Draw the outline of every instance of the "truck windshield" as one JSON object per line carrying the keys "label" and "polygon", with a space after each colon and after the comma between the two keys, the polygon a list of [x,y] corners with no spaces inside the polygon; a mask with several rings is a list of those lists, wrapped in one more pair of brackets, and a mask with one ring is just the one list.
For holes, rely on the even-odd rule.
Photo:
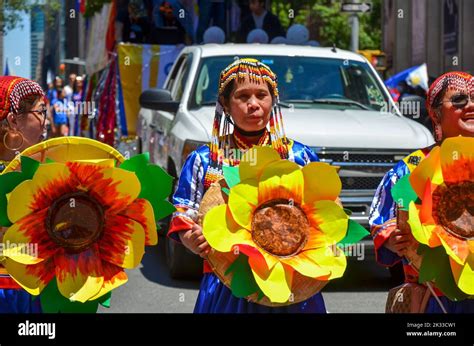
{"label": "truck windshield", "polygon": [[[285,107],[306,108],[354,109],[380,111],[388,105],[388,99],[374,75],[366,63],[348,60],[312,57],[255,56],[255,58],[265,63],[277,74],[281,105]],[[234,60],[234,56],[221,56],[202,59],[194,86],[190,103],[190,108],[198,108],[202,106],[215,104],[217,97],[218,80],[221,70]]]}

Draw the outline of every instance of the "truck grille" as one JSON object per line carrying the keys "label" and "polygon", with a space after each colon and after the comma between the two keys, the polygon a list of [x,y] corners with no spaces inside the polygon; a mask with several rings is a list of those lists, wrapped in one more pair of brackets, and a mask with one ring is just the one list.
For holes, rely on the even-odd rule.
{"label": "truck grille", "polygon": [[340,167],[339,173],[342,184],[342,189],[355,191],[360,190],[375,190],[378,186],[384,174],[388,171],[399,161],[413,151],[396,151],[370,150],[337,149],[319,148],[311,148],[315,151],[322,162],[326,162],[332,165]]}
{"label": "truck grille", "polygon": [[373,177],[341,177],[342,187],[343,190],[375,190],[378,186],[381,180],[381,176],[377,176]]}

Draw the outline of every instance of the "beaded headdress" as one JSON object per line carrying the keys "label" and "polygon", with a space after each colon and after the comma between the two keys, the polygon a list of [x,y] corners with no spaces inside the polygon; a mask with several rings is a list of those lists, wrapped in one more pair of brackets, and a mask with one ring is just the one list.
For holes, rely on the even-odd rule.
{"label": "beaded headdress", "polygon": [[210,147],[210,152],[211,166],[218,168],[222,166],[222,161],[225,155],[221,155],[230,145],[230,125],[232,121],[229,114],[224,114],[224,108],[219,99],[223,94],[225,90],[232,81],[242,81],[247,77],[252,82],[256,83],[267,82],[274,101],[273,104],[269,123],[270,127],[269,131],[271,144],[278,152],[282,158],[286,159],[288,156],[288,152],[286,136],[284,130],[281,109],[279,105],[279,96],[277,84],[277,77],[267,65],[255,59],[245,58],[236,60],[228,66],[221,72],[220,77],[218,91],[218,99],[216,104],[216,108]]}
{"label": "beaded headdress", "polygon": [[428,91],[426,103],[427,109],[431,118],[435,117],[434,109],[438,106],[439,100],[438,99],[442,91],[455,90],[462,91],[472,95],[474,92],[474,77],[468,73],[458,71],[446,73],[437,78],[431,85]]}

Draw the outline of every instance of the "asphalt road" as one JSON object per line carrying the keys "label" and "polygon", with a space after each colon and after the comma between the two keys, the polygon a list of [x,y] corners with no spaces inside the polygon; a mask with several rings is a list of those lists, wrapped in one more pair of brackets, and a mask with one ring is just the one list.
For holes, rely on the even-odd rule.
{"label": "asphalt road", "polygon": [[[99,307],[99,312],[108,313],[191,313],[198,293],[199,281],[174,280],[170,278],[166,265],[164,246],[165,240],[160,236],[159,246],[148,247],[141,265],[137,269],[127,271],[129,278],[129,283],[114,290],[110,308]],[[328,312],[333,313],[383,313],[388,290],[395,285],[392,281],[388,270],[375,264],[372,258],[367,256],[362,260],[354,259],[350,261],[346,273],[342,279],[338,279],[328,284],[323,290],[323,294]]]}

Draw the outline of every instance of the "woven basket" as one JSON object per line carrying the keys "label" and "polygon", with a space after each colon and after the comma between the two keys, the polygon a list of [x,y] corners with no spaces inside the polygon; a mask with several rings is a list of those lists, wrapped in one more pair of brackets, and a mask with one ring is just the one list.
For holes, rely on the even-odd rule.
{"label": "woven basket", "polygon": [[[420,270],[423,257],[418,254],[416,247],[409,247],[405,255],[405,256],[411,263],[414,268],[418,271]],[[407,211],[399,209],[397,211],[397,227],[401,230],[410,232],[410,227],[408,223],[408,219],[409,215]]]}
{"label": "woven basket", "polygon": [[[285,306],[298,303],[306,300],[320,291],[328,282],[316,280],[302,275],[296,271],[294,271],[291,288],[292,294],[288,302],[284,303],[272,303],[266,296],[259,300],[257,293],[247,297],[248,301],[271,307]],[[223,253],[212,249],[206,258],[217,277],[230,289],[233,273],[226,275],[225,274],[230,265],[237,259],[238,255],[233,252]],[[204,195],[200,205],[199,214],[199,224],[202,224],[206,213],[214,207],[227,203],[228,197],[221,189],[227,186],[224,179],[221,180],[211,185]]]}

